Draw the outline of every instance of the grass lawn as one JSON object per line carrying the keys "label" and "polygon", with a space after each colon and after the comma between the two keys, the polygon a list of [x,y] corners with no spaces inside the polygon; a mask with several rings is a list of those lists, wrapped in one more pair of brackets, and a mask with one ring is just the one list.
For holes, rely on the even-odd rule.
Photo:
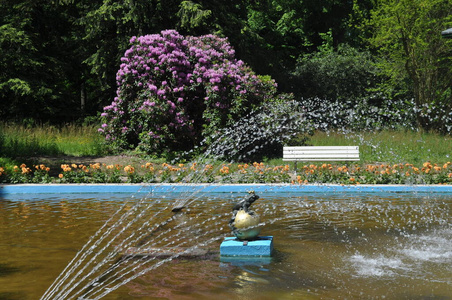
{"label": "grass lawn", "polygon": [[[66,173],[59,181],[69,180],[73,182],[90,182],[94,177],[83,177],[81,171],[74,168],[69,172],[61,170],[61,164],[83,164],[96,176],[95,180],[127,180],[131,182],[139,182],[144,179],[151,180],[160,180],[164,174],[168,180],[178,180],[189,173],[190,163],[181,168],[178,161],[169,166],[160,160],[149,160],[141,155],[124,155],[108,156],[107,148],[98,132],[96,126],[77,126],[71,124],[59,127],[44,125],[33,127],[27,127],[20,125],[0,124],[0,165],[10,177],[15,172],[14,178],[2,182],[15,182],[58,181],[58,173]],[[307,143],[314,146],[342,145],[360,145],[361,162],[353,163],[353,169],[341,170],[342,163],[338,162],[331,172],[326,172],[325,166],[318,168],[311,165],[322,166],[321,162],[313,164],[309,162],[298,164],[300,168],[307,164],[312,174],[298,179],[298,182],[328,182],[332,181],[349,183],[361,178],[362,183],[403,183],[416,174],[418,183],[452,183],[452,169],[449,165],[452,146],[452,137],[433,133],[406,131],[386,131],[351,133],[346,134],[335,132],[316,132]],[[220,161],[210,162],[212,170],[207,180],[211,181],[234,182],[234,174],[245,174],[253,182],[290,182],[298,177],[285,167],[288,163],[279,158],[264,161],[262,166],[253,166],[253,162],[248,162],[248,173],[244,171],[244,164],[226,164]],[[149,175],[143,165],[151,162],[154,174]],[[42,163],[51,169],[50,173],[36,168]],[[103,167],[89,166],[95,163],[97,158]],[[54,164],[50,166],[45,159],[54,158]],[[426,175],[425,169],[431,179],[427,180],[417,175]],[[366,167],[372,164],[379,167],[371,170]],[[32,173],[36,170],[40,172],[38,177]],[[25,163],[27,168],[17,167]],[[112,165],[118,165],[113,172]],[[365,177],[360,173],[365,169]],[[109,179],[105,172],[111,175]],[[54,179],[48,178],[49,174]],[[357,175],[357,179],[352,176]]]}

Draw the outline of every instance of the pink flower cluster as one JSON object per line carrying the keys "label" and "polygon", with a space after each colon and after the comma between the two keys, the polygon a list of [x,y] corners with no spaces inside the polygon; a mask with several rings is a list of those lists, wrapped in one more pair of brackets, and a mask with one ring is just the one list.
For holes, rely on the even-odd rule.
{"label": "pink flower cluster", "polygon": [[204,137],[220,127],[224,127],[255,107],[269,97],[273,97],[276,91],[276,84],[271,80],[263,80],[241,61],[236,59],[234,50],[225,38],[220,38],[214,35],[207,35],[199,37],[184,37],[174,30],[166,30],[158,34],[134,37],[130,40],[131,46],[125,53],[116,77],[118,87],[117,95],[109,106],[104,107],[103,117],[105,122],[99,130],[110,140],[114,140],[121,148],[135,147],[139,145],[148,152],[159,150],[189,148],[195,145]]}

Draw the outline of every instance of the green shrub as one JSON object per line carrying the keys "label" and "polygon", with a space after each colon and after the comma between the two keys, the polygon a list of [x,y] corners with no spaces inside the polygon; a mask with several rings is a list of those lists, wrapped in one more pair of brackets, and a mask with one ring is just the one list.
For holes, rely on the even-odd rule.
{"label": "green shrub", "polygon": [[296,84],[296,94],[305,98],[317,97],[330,100],[358,98],[367,95],[369,90],[376,88],[379,81],[378,75],[379,71],[375,64],[375,60],[369,52],[365,51],[360,51],[347,45],[341,45],[337,51],[328,48],[318,52],[304,56],[298,63],[293,74]]}

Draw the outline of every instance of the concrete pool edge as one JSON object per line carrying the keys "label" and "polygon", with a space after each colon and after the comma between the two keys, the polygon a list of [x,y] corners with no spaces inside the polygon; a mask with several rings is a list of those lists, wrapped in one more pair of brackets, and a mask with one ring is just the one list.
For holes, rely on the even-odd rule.
{"label": "concrete pool edge", "polygon": [[197,192],[202,191],[208,193],[241,193],[253,190],[259,193],[266,192],[298,194],[309,193],[327,193],[348,192],[379,193],[383,192],[394,193],[452,193],[452,185],[353,185],[319,184],[298,185],[288,184],[183,184],[163,184],[158,184],[0,184],[0,196],[11,194],[64,194],[105,193],[125,193],[129,194],[144,193],[178,193]]}

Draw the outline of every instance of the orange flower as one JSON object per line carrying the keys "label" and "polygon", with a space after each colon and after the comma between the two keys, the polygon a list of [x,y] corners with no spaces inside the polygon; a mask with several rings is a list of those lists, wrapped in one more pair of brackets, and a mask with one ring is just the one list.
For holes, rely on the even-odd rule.
{"label": "orange flower", "polygon": [[95,169],[100,169],[101,168],[101,164],[100,163],[96,163],[94,164],[90,164],[90,168]]}
{"label": "orange flower", "polygon": [[224,164],[220,170],[220,173],[225,174],[229,174],[229,167],[225,165]]}
{"label": "orange flower", "polygon": [[72,170],[70,166],[66,164],[62,164],[61,167],[61,168],[63,171],[64,172],[70,172]]}
{"label": "orange flower", "polygon": [[425,162],[424,164],[423,162],[423,167],[426,168],[432,168],[432,164],[429,162]]}
{"label": "orange flower", "polygon": [[58,176],[61,180],[64,176],[63,174],[59,174]]}
{"label": "orange flower", "polygon": [[133,174],[135,172],[135,168],[133,166],[129,165],[128,164],[125,168],[124,166],[124,171],[129,174]]}

